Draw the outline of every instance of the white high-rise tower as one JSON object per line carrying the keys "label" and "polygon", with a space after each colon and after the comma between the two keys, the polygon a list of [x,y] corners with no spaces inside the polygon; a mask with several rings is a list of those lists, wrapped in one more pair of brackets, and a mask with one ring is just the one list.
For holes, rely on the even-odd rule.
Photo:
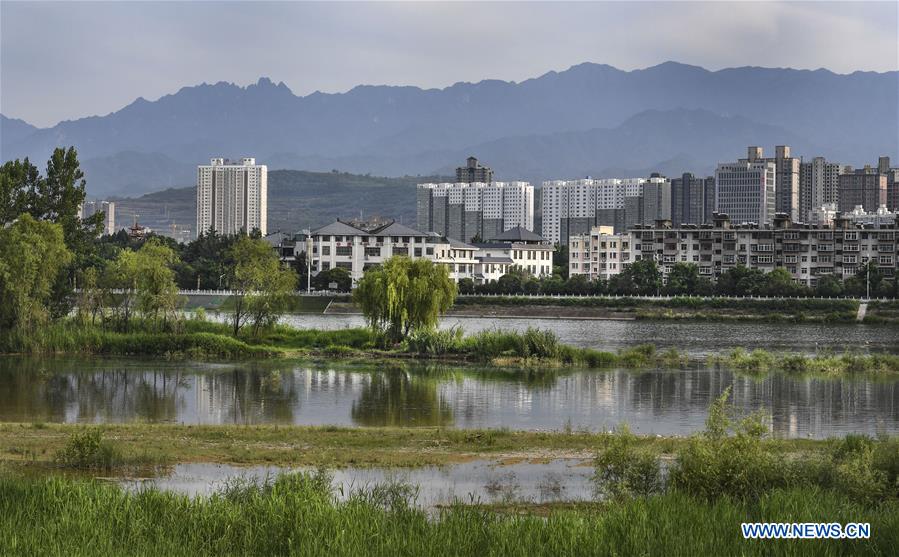
{"label": "white high-rise tower", "polygon": [[197,235],[213,230],[221,234],[234,234],[242,231],[248,233],[257,228],[263,236],[267,233],[267,166],[257,165],[254,158],[243,158],[238,162],[220,158],[213,158],[209,165],[199,165],[197,175]]}

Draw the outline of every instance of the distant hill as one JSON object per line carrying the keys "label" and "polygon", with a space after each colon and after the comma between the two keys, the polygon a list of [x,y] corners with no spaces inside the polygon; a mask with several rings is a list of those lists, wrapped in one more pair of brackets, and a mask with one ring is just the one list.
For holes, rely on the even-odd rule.
{"label": "distant hill", "polygon": [[[441,181],[449,178],[435,176],[419,177],[388,178],[338,173],[322,173],[287,170],[277,170],[268,172],[268,232],[279,230],[292,233],[304,228],[317,228],[338,218],[346,218],[375,215],[393,218],[414,227],[415,221],[415,184],[419,181]],[[135,198],[116,198],[116,219],[119,226],[130,225],[136,213],[141,224],[160,231],[170,231],[172,223],[181,228],[186,226],[193,230],[196,216],[195,187],[169,189],[151,193]]]}
{"label": "distant hill", "polygon": [[460,156],[474,154],[497,169],[499,179],[536,179],[547,177],[575,177],[589,172],[597,175],[619,169],[648,168],[667,160],[695,161],[699,168],[677,169],[698,171],[744,154],[746,144],[760,144],[772,150],[774,144],[794,143],[794,151],[807,157],[821,155],[856,166],[875,161],[878,155],[899,156],[899,72],[837,74],[829,71],[746,67],[709,71],[699,67],[670,62],[644,69],[623,71],[607,65],[586,63],[517,83],[493,80],[456,84],[443,89],[391,86],[358,86],[345,93],[296,96],[285,85],[263,78],[246,88],[224,82],[187,87],[152,102],[141,98],[111,114],[62,122],[49,129],[33,129],[22,121],[0,120],[2,159],[27,156],[44,161],[56,145],[75,145],[94,176],[89,187],[99,192],[139,193],[175,185],[187,175],[186,169],[215,156],[254,156],[271,167],[324,171],[333,169],[392,176],[445,172],[461,162]]}

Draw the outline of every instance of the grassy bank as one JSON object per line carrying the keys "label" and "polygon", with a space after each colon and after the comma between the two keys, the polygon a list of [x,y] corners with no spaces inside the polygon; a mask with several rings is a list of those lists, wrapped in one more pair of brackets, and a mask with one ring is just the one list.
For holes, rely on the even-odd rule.
{"label": "grassy bank", "polygon": [[[433,517],[409,505],[405,498],[393,490],[356,491],[346,502],[336,502],[325,477],[309,475],[290,475],[261,486],[236,485],[210,498],[193,498],[151,490],[127,494],[116,487],[87,481],[0,479],[0,553],[22,555],[466,555],[819,555],[863,554],[890,555],[899,544],[899,508],[894,504],[868,506],[831,492],[812,490],[776,490],[752,501],[724,497],[712,502],[680,493],[611,502],[592,509],[558,511],[545,518],[493,513],[478,507],[452,507]],[[740,534],[740,523],[749,521],[818,522],[871,522],[870,540],[744,541]]]}
{"label": "grassy bank", "polygon": [[[0,423],[0,461],[8,465],[54,467],[56,454],[65,448],[73,437],[86,431],[102,430],[102,440],[114,446],[120,459],[128,464],[155,463],[209,462],[243,465],[266,464],[339,467],[352,466],[397,466],[402,467],[449,464],[473,459],[536,460],[551,458],[590,458],[603,438],[602,434],[579,432],[537,432],[498,430],[461,430],[449,428],[417,428],[381,427],[361,428],[262,425],[258,426],[197,426],[135,423],[92,426],[41,423],[35,424]],[[770,441],[771,449],[782,454],[804,453],[818,454],[827,449],[827,441],[794,439]],[[683,438],[638,437],[637,446],[656,454],[672,454],[687,441]]]}
{"label": "grassy bank", "polygon": [[649,367],[682,368],[691,365],[716,364],[749,373],[779,372],[833,376],[857,374],[884,375],[899,373],[899,356],[879,354],[829,354],[812,356],[756,350],[750,353],[741,349],[700,359],[692,358],[672,348],[660,351],[651,345],[641,345],[613,352],[563,345],[553,331],[530,328],[524,331],[484,330],[466,336],[461,329],[415,332],[399,344],[389,346],[378,332],[365,328],[330,330],[296,329],[282,324],[263,330],[256,337],[244,332],[235,339],[228,325],[197,319],[179,320],[169,332],[157,332],[150,322],[134,321],[131,332],[117,332],[70,320],[56,322],[32,334],[22,335],[8,332],[0,335],[0,353],[45,354],[72,354],[162,357],[168,359],[216,360],[258,359],[287,357],[359,360],[428,360],[459,364],[472,363],[497,367],[544,371],[567,366],[595,369],[622,368],[638,369]]}

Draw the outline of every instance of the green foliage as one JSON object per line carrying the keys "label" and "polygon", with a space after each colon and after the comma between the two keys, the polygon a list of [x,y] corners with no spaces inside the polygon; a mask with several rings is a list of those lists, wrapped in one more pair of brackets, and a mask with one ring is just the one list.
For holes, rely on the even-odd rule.
{"label": "green foliage", "polygon": [[328,270],[320,272],[312,278],[312,287],[317,290],[332,290],[331,283],[336,283],[336,292],[350,292],[352,288],[352,278],[350,272],[343,268],[335,267]]}
{"label": "green foliage", "polygon": [[[629,555],[793,555],[812,556],[860,553],[891,555],[899,544],[899,507],[895,505],[870,506],[830,491],[811,489],[776,490],[751,501],[723,498],[710,503],[680,492],[611,501],[599,507],[588,504],[550,511],[546,516],[493,512],[488,508],[456,505],[433,512],[409,506],[410,490],[402,485],[352,491],[339,502],[325,474],[302,473],[253,484],[246,481],[228,484],[217,494],[197,498],[151,489],[127,491],[106,483],[57,477],[34,479],[0,476],[0,552],[12,555],[93,555],[142,556],[273,555],[394,556],[398,555],[552,557],[571,554],[602,556]],[[871,540],[787,540],[762,542],[742,539],[738,529],[741,522],[870,522]]]}
{"label": "green foliage", "polygon": [[285,310],[296,287],[297,276],[293,271],[282,266],[277,256],[266,241],[242,236],[230,247],[229,256],[234,265],[230,272],[229,286],[235,291],[232,324],[234,336],[237,336],[241,328],[248,322],[253,322],[253,336],[258,336],[261,327],[270,327]]}
{"label": "green foliage", "polygon": [[102,470],[107,471],[112,469],[122,461],[122,457],[110,443],[103,440],[101,430],[97,428],[91,428],[72,435],[64,447],[57,452],[54,459],[60,467],[84,470]]}
{"label": "green foliage", "polygon": [[709,279],[701,276],[699,272],[699,268],[696,264],[679,262],[674,265],[668,275],[666,284],[664,290],[666,294],[675,295],[710,295],[714,290],[714,286]]}
{"label": "green foliage", "polygon": [[354,302],[360,307],[371,327],[382,330],[391,342],[400,342],[413,331],[434,329],[440,316],[451,307],[456,297],[456,285],[449,277],[447,266],[435,264],[429,260],[394,256],[377,268],[367,271],[353,293]]}
{"label": "green foliage", "polygon": [[595,471],[594,480],[596,494],[602,498],[617,499],[638,496],[646,496],[658,493],[662,488],[660,465],[655,455],[647,451],[637,448],[637,439],[626,425],[621,425],[615,433],[603,437],[600,447],[594,460]]}
{"label": "green foliage", "polygon": [[17,329],[26,333],[33,332],[36,327],[45,323],[49,316],[54,287],[62,271],[73,258],[63,241],[63,230],[59,224],[35,220],[30,214],[23,214],[11,225],[0,229],[0,329]]}

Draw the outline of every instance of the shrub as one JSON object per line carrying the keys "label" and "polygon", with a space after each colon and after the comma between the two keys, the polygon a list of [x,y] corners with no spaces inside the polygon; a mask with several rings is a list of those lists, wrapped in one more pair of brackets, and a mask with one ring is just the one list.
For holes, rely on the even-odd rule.
{"label": "shrub", "polygon": [[54,459],[58,465],[65,468],[109,470],[122,463],[121,455],[111,444],[103,440],[101,429],[89,429],[82,432],[73,434],[65,446],[57,452]]}
{"label": "shrub", "polygon": [[635,447],[637,438],[631,433],[626,425],[621,425],[616,432],[603,437],[602,445],[594,459],[595,471],[593,479],[595,492],[600,497],[617,499],[638,496],[646,496],[661,491],[662,486],[660,469],[658,459],[647,451],[642,451]]}
{"label": "shrub", "polygon": [[421,354],[438,355],[453,353],[460,351],[462,344],[463,332],[461,328],[454,327],[448,330],[419,330],[412,333],[406,340],[408,350],[412,352]]}

